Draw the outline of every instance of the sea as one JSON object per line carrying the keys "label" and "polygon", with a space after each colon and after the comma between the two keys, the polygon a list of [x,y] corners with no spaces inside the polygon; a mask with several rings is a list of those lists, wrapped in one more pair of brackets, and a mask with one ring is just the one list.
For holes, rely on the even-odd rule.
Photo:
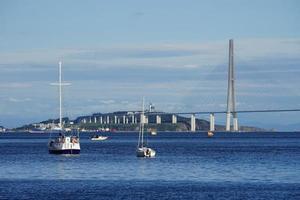
{"label": "sea", "polygon": [[124,200],[141,199],[225,199],[300,199],[300,132],[228,133],[215,133],[214,137],[208,138],[206,132],[160,132],[155,136],[146,136],[147,145],[156,150],[157,154],[155,158],[137,158],[135,153],[138,139],[138,133],[102,133],[108,137],[106,141],[91,141],[90,138],[93,133],[84,133],[80,134],[81,150],[80,155],[53,155],[48,153],[47,145],[49,134],[9,133],[0,133],[0,199],[57,199],[120,199]]}

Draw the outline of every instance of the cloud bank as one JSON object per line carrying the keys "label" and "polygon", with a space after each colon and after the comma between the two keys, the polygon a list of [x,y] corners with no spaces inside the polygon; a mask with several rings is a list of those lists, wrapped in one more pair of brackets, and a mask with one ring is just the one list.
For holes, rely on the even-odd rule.
{"label": "cloud bank", "polygon": [[[57,88],[49,84],[57,81],[58,60],[63,60],[63,79],[73,84],[64,89],[65,115],[73,117],[83,114],[89,114],[95,112],[109,112],[119,110],[134,110],[139,108],[141,96],[145,96],[148,101],[154,103],[158,109],[172,112],[222,110],[226,101],[228,48],[228,41],[216,41],[218,42],[186,43],[136,44],[113,46],[103,46],[87,48],[57,49],[35,49],[28,51],[14,51],[0,52],[0,72],[2,76],[0,83],[0,93],[1,107],[0,122],[12,125],[16,122],[5,122],[11,116],[15,116],[17,120],[20,115],[34,116],[37,121],[57,116]],[[235,57],[238,110],[267,108],[276,109],[297,107],[299,101],[300,91],[299,87],[300,63],[300,39],[296,38],[278,39],[235,39]],[[32,116],[28,121],[33,120]],[[25,118],[19,122],[24,122]]]}

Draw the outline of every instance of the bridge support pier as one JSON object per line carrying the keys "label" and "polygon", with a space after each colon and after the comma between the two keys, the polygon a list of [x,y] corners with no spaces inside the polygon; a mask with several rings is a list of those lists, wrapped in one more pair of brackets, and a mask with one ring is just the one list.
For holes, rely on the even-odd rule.
{"label": "bridge support pier", "polygon": [[140,122],[146,124],[148,123],[148,117],[145,115],[141,114],[140,118]]}
{"label": "bridge support pier", "polygon": [[196,131],[196,121],[195,114],[192,114],[191,117],[191,131],[194,132]]}
{"label": "bridge support pier", "polygon": [[231,121],[231,115],[232,114],[228,113],[226,115],[226,131],[230,131]]}
{"label": "bridge support pier", "polygon": [[214,113],[211,113],[210,116],[210,131],[215,131],[215,118]]}
{"label": "bridge support pier", "polygon": [[110,124],[110,120],[109,116],[107,116],[106,123],[109,124]]}
{"label": "bridge support pier", "polygon": [[156,124],[161,124],[161,116],[157,115],[156,118]]}
{"label": "bridge support pier", "polygon": [[140,123],[144,123],[144,115],[142,113],[140,116]]}
{"label": "bridge support pier", "polygon": [[[233,118],[233,131],[238,131],[239,129],[238,123],[238,119],[236,115],[236,113],[234,113],[232,114]],[[231,113],[227,113],[226,116],[227,120],[226,121],[226,131],[231,131]]]}
{"label": "bridge support pier", "polygon": [[100,118],[100,124],[103,124],[103,119],[101,115]]}
{"label": "bridge support pier", "polygon": [[176,124],[177,122],[177,116],[176,115],[172,115],[172,124]]}
{"label": "bridge support pier", "polygon": [[236,115],[236,113],[234,113],[233,116],[233,129],[234,131],[238,131],[239,130],[238,123],[238,119]]}
{"label": "bridge support pier", "polygon": [[126,124],[126,118],[124,114],[123,117],[122,123],[125,124]]}

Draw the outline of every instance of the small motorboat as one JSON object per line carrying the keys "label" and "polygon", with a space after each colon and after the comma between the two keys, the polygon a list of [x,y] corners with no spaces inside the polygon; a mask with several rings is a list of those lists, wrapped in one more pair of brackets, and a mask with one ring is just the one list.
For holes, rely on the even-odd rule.
{"label": "small motorboat", "polygon": [[157,131],[155,129],[151,129],[150,132],[151,135],[153,136],[157,135]]}
{"label": "small motorboat", "polygon": [[95,135],[91,137],[91,140],[96,141],[102,141],[107,139],[109,137],[105,136],[103,136]]}
{"label": "small motorboat", "polygon": [[213,137],[214,135],[213,131],[208,131],[207,134],[208,137]]}

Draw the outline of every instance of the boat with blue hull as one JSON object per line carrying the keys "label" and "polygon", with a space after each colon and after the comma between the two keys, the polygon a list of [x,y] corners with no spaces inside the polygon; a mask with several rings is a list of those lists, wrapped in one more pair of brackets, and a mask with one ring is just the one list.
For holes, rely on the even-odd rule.
{"label": "boat with blue hull", "polygon": [[80,150],[73,150],[67,149],[69,150],[49,150],[49,153],[52,154],[80,154]]}

